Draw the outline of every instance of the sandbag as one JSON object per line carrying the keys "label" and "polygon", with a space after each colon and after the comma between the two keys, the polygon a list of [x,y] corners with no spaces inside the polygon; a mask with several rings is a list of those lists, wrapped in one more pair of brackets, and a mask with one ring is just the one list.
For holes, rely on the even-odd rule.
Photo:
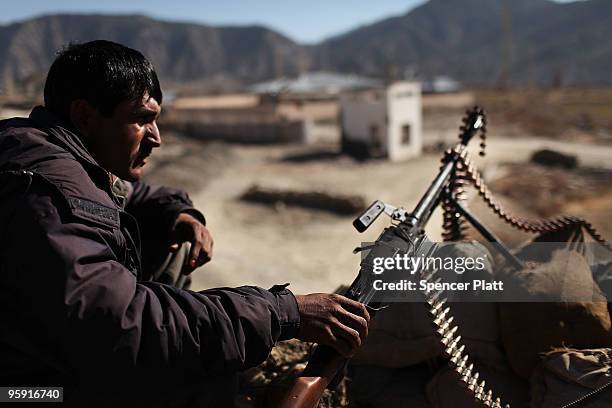
{"label": "sandbag", "polygon": [[368,337],[351,361],[352,364],[391,368],[405,367],[434,358],[439,355],[442,351],[438,336],[433,330],[432,321],[424,304],[420,303],[393,303],[387,308],[378,313],[370,324]]}
{"label": "sandbag", "polygon": [[557,408],[582,399],[588,394],[596,390],[601,389],[590,397],[577,403],[575,407],[602,408],[609,408],[612,404],[612,379],[610,375],[612,368],[612,349],[608,348],[579,350],[575,349],[558,349],[546,354],[535,370],[531,379],[532,392],[531,408]]}
{"label": "sandbag", "polygon": [[[529,379],[534,368],[540,359],[540,353],[548,352],[555,347],[569,346],[579,348],[605,347],[612,345],[611,324],[607,301],[593,278],[591,269],[583,256],[577,252],[563,249],[554,250],[548,263],[534,264],[512,276],[513,282],[541,303],[503,303],[499,304],[501,338],[511,366],[522,378]],[[555,299],[560,301],[541,302],[542,299]],[[592,301],[581,301],[588,299]]]}
{"label": "sandbag", "polygon": [[350,408],[392,408],[425,407],[425,386],[433,374],[428,364],[420,364],[409,367],[397,368],[385,368],[366,366],[350,366],[347,376],[351,380],[347,382]]}

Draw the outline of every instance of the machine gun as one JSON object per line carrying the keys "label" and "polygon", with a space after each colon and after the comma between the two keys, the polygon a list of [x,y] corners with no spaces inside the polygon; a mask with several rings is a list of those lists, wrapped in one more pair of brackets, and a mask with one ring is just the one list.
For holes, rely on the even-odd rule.
{"label": "machine gun", "polygon": [[[608,246],[589,223],[580,218],[567,216],[546,220],[533,221],[520,219],[509,214],[494,200],[468,155],[467,145],[478,132],[482,138],[480,155],[484,155],[486,131],[486,116],[482,109],[475,107],[467,112],[460,129],[459,142],[454,148],[446,151],[440,171],[412,212],[376,201],[352,223],[359,232],[365,231],[383,212],[391,217],[393,225],[385,229],[372,246],[363,249],[369,252],[362,259],[359,274],[344,295],[365,305],[372,316],[387,305],[375,298],[373,266],[375,258],[389,258],[398,254],[412,256],[429,256],[436,251],[438,245],[427,238],[423,230],[436,207],[441,204],[444,214],[444,239],[448,241],[465,239],[466,222],[470,222],[488,241],[492,242],[511,267],[518,269],[523,267],[522,262],[511,253],[490,230],[479,221],[464,205],[463,186],[471,183],[493,211],[509,224],[524,231],[541,233],[559,231],[569,228],[582,227],[603,245]],[[451,365],[465,386],[483,406],[499,408],[504,406],[483,381],[479,380],[479,373],[475,371],[459,335],[457,326],[452,325],[453,319],[442,290],[426,290],[423,294],[441,342]],[[288,391],[276,406],[282,408],[316,408],[326,387],[333,388],[342,378],[348,361],[328,346],[319,345],[310,358],[307,366],[302,373],[291,385]],[[420,279],[435,283],[435,271],[416,271]]]}

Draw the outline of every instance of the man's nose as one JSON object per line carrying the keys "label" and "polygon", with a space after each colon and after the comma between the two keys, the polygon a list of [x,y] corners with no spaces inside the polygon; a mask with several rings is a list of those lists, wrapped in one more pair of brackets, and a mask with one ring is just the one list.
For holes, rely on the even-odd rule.
{"label": "man's nose", "polygon": [[160,147],[162,142],[161,139],[160,133],[156,123],[154,122],[153,124],[147,127],[147,130],[146,139],[152,147]]}

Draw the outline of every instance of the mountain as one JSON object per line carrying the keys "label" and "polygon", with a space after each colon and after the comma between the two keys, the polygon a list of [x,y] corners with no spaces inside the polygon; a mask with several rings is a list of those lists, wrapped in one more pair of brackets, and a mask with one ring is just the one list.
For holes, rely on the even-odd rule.
{"label": "mountain", "polygon": [[51,15],[37,18],[0,27],[0,86],[8,90],[11,85],[26,82],[45,74],[57,50],[71,41],[83,42],[95,39],[105,39],[122,43],[141,51],[151,60],[163,80],[173,82],[218,81],[223,85],[264,80],[283,75],[291,76],[298,74],[298,68],[307,58],[305,48],[276,32],[261,26],[229,27],[215,27],[203,25],[160,21],[141,16],[73,15]]}
{"label": "mountain", "polygon": [[426,77],[448,75],[471,85],[482,86],[494,85],[504,80],[511,84],[550,84],[555,81],[567,84],[612,84],[612,42],[612,0],[592,0],[562,4],[541,0],[431,0],[402,16],[389,18],[329,39],[318,45],[314,55],[315,65],[322,69],[336,69],[370,75],[402,72],[407,69]]}
{"label": "mountain", "polygon": [[306,70],[329,70],[378,77],[401,77],[407,72],[423,78],[446,75],[473,86],[542,84],[589,85],[612,84],[612,0],[590,0],[561,4],[546,0],[430,0],[403,15],[382,20],[329,39],[312,46],[303,46],[277,32],[261,26],[223,27],[161,21],[141,16],[80,15],[51,15],[0,26],[0,88],[6,92],[38,89],[57,49],[70,41],[83,41],[102,38],[117,41],[140,50],[151,59],[165,84],[186,84],[193,89],[228,89],[281,76],[293,76]]}

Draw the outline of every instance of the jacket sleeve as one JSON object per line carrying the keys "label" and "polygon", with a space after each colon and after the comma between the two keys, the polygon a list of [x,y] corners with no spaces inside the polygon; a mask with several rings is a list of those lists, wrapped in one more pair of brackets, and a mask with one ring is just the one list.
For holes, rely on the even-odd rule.
{"label": "jacket sleeve", "polygon": [[127,196],[125,210],[137,220],[141,232],[143,269],[147,272],[157,269],[168,253],[168,245],[173,225],[180,212],[188,212],[205,225],[206,221],[201,212],[193,208],[193,204],[186,192],[168,187],[155,186],[140,182],[124,182],[127,188]]}
{"label": "jacket sleeve", "polygon": [[131,272],[118,262],[108,241],[108,233],[113,233],[74,219],[63,211],[65,204],[51,193],[29,191],[23,205],[16,211],[11,234],[9,253],[24,255],[14,257],[15,278],[11,281],[14,289],[24,301],[24,311],[33,318],[32,325],[41,337],[45,337],[58,353],[59,359],[67,363],[69,371],[88,381],[130,378],[148,379],[162,373],[164,378],[182,379],[209,373],[234,372],[257,364],[264,360],[276,341],[293,337],[300,325],[295,297],[287,289],[279,288],[269,291],[255,287],[226,288],[192,292],[153,282],[139,283]]}
{"label": "jacket sleeve", "polygon": [[163,233],[169,232],[176,218],[180,212],[188,211],[206,225],[206,221],[204,215],[193,207],[193,204],[187,193],[181,190],[163,186],[155,186],[140,182],[126,182],[128,189],[126,204],[126,211],[132,215],[142,224],[156,224]]}

